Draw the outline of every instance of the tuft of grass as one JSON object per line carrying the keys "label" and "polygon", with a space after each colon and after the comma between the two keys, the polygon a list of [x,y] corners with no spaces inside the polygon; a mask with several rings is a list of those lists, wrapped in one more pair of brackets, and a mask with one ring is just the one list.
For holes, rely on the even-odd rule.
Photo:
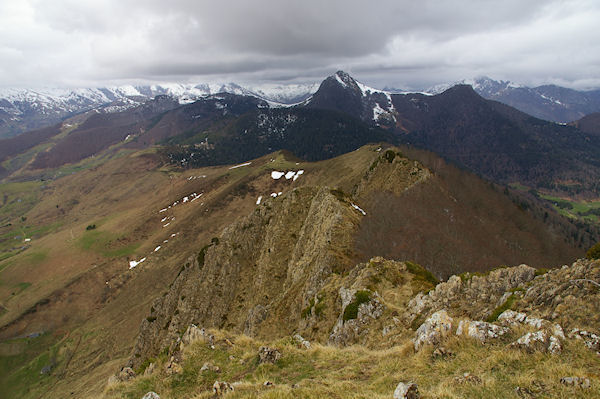
{"label": "tuft of grass", "polygon": [[406,261],[405,264],[409,272],[414,275],[416,279],[432,284],[434,286],[438,284],[439,280],[429,271],[422,266],[414,262]]}
{"label": "tuft of grass", "polygon": [[500,314],[501,314],[505,311],[511,309],[511,308],[514,303],[516,299],[516,295],[512,294],[506,299],[506,301],[495,309],[486,319],[487,322],[493,322],[497,320]]}

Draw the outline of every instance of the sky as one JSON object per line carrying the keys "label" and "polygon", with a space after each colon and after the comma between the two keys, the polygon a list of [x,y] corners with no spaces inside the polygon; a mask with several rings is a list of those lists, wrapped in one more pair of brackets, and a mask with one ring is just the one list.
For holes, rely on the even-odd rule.
{"label": "sky", "polygon": [[378,88],[418,89],[483,76],[512,81],[532,86],[551,83],[578,89],[600,88],[600,0],[539,1],[535,0],[458,0],[454,1],[412,0],[221,0],[0,0],[0,87],[97,87],[116,84],[229,82],[248,83],[294,83],[317,82],[341,68],[362,82]]}

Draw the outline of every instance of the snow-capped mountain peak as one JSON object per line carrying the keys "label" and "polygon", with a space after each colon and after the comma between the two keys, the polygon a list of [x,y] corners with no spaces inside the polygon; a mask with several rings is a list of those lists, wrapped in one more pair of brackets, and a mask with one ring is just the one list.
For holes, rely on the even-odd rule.
{"label": "snow-capped mountain peak", "polygon": [[140,86],[128,85],[97,88],[86,88],[66,89],[58,88],[24,89],[9,88],[0,90],[0,137],[6,137],[59,122],[68,116],[94,109],[104,112],[119,112],[139,105],[159,95],[166,95],[176,99],[181,104],[191,103],[209,95],[225,92],[233,94],[252,96],[265,100],[272,106],[288,106],[305,100],[318,89],[316,84],[304,84],[282,85],[268,84],[245,87],[235,83],[224,83],[213,82],[193,84],[167,83]]}

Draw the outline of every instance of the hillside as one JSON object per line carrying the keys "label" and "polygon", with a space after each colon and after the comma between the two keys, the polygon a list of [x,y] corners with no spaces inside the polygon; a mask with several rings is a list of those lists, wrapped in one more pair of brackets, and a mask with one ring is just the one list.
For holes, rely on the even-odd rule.
{"label": "hillside", "polygon": [[398,113],[399,125],[404,127],[401,136],[401,141],[433,151],[492,180],[506,183],[517,182],[540,189],[563,194],[596,196],[598,191],[595,177],[599,173],[597,156],[593,150],[596,145],[597,138],[571,127],[538,120],[505,105],[485,100],[479,96],[469,86],[456,86],[437,96],[409,95],[393,96],[394,105]]}
{"label": "hillside", "polygon": [[[118,157],[51,181],[30,183],[6,183],[1,187],[15,191],[5,201],[28,198],[10,211],[2,228],[2,259],[0,263],[1,344],[2,390],[18,397],[58,396],[72,392],[76,398],[102,393],[107,378],[130,358],[141,319],[147,324],[136,347],[140,357],[149,356],[193,321],[273,340],[300,329],[307,337],[325,343],[331,332],[332,321],[309,323],[301,316],[313,297],[324,291],[329,301],[335,301],[339,281],[371,255],[363,246],[385,234],[384,210],[393,207],[405,214],[426,214],[431,205],[410,194],[428,186],[443,192],[454,184],[445,176],[399,154],[397,150],[371,145],[336,158],[314,163],[304,162],[285,153],[272,154],[237,165],[183,170],[164,165],[154,150],[121,153]],[[452,215],[457,226],[455,236],[438,235],[445,252],[440,255],[438,246],[415,240],[411,247],[420,249],[410,256],[441,278],[457,272],[490,270],[503,264],[528,263],[549,268],[569,261],[583,252],[530,217],[500,192],[478,189],[453,198]],[[444,258],[461,259],[461,250],[473,236],[459,226],[469,226],[462,218],[483,217],[487,228],[477,231],[484,241],[499,243],[468,254],[472,260],[449,267]],[[380,249],[398,257],[407,253],[393,248],[417,234],[426,237],[432,228],[424,222],[421,230],[396,231]],[[417,266],[409,266],[423,275],[431,282],[435,278]],[[523,252],[501,250],[512,246],[523,246]],[[500,251],[492,258],[484,256],[490,248]],[[150,328],[169,321],[168,330]],[[472,175],[472,185],[488,186]],[[49,364],[50,376],[38,373]],[[273,317],[283,320],[282,324],[270,322]],[[209,306],[216,296],[222,299]],[[197,291],[200,283],[207,291]],[[335,310],[332,302],[326,308]]]}
{"label": "hillside", "polygon": [[[103,398],[141,398],[151,392],[163,399],[180,397],[203,398],[224,396],[234,398],[310,398],[331,397],[412,398],[425,397],[464,398],[487,397],[510,398],[563,397],[594,398],[600,394],[597,372],[598,336],[589,332],[598,330],[598,289],[584,282],[568,282],[579,278],[600,277],[599,262],[582,261],[545,273],[538,273],[527,265],[497,270],[481,276],[455,276],[447,282],[438,284],[426,294],[419,291],[433,287],[414,266],[407,262],[394,262],[379,257],[353,267],[345,277],[337,279],[302,312],[306,325],[336,324],[327,344],[296,334],[268,340],[242,335],[233,330],[201,328],[193,324],[186,326],[165,351],[134,370],[127,368],[109,379]],[[413,396],[404,395],[409,385]],[[351,346],[347,342],[360,342]]]}
{"label": "hillside", "polygon": [[500,102],[540,119],[560,123],[565,123],[577,121],[586,115],[600,111],[600,90],[576,90],[554,85],[546,85],[531,87],[509,81],[497,80],[486,77],[480,77],[475,79],[465,80],[452,84],[442,84],[425,91],[434,94],[438,94],[457,84],[463,84],[470,85],[481,96],[486,99]]}
{"label": "hillside", "polygon": [[596,135],[600,135],[600,112],[595,112],[584,117],[572,123],[576,127],[581,130],[589,134]]}

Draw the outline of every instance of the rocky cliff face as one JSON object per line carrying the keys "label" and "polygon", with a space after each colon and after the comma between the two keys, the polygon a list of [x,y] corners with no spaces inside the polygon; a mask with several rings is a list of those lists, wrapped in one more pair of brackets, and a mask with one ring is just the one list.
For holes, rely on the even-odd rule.
{"label": "rocky cliff face", "polygon": [[[166,347],[172,347],[190,324],[233,330],[252,336],[268,338],[291,334],[298,331],[310,337],[317,336],[326,341],[335,326],[343,318],[338,309],[343,287],[352,290],[343,301],[352,302],[354,293],[365,288],[361,285],[352,287],[364,266],[355,264],[354,237],[361,219],[367,214],[355,201],[371,191],[373,186],[386,187],[392,192],[405,190],[429,178],[430,172],[418,163],[406,159],[391,150],[378,159],[355,187],[355,196],[327,187],[301,187],[264,202],[255,209],[253,213],[231,225],[196,257],[189,259],[167,293],[154,302],[150,314],[142,323],[140,333],[131,362],[134,367]],[[380,311],[382,307],[370,300],[376,298],[375,292],[369,294],[369,303]],[[353,338],[331,339],[337,342],[349,342],[358,337],[358,333],[352,333]],[[345,274],[355,277],[342,279]],[[348,304],[342,303],[342,312]]]}
{"label": "rocky cliff face", "polygon": [[350,267],[351,235],[361,215],[347,203],[335,196],[330,189],[306,187],[294,190],[277,198],[265,202],[251,214],[224,230],[221,237],[199,255],[186,264],[166,295],[155,301],[151,315],[142,323],[140,336],[134,351],[133,363],[167,346],[192,323],[204,326],[232,329],[254,336],[292,333],[301,317],[301,310],[321,288],[332,273],[341,273]]}

